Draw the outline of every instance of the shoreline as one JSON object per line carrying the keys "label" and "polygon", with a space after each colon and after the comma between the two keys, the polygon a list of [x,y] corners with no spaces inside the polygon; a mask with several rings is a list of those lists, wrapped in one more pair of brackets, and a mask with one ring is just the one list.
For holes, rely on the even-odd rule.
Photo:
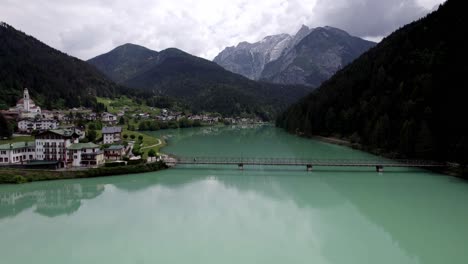
{"label": "shoreline", "polygon": [[[347,140],[337,138],[333,137],[327,137],[316,135],[309,137],[302,136],[296,134],[297,136],[314,139],[320,141],[327,143],[343,146],[350,147],[350,148],[366,152],[375,155],[390,159],[396,159],[398,155],[397,153],[386,153],[379,150],[367,148],[357,143],[353,143]],[[457,178],[466,180],[468,177],[465,172],[462,171],[462,168],[456,167],[452,167],[448,166],[442,169],[440,168],[423,168],[430,171],[448,176],[452,176]]]}
{"label": "shoreline", "polygon": [[59,180],[70,179],[89,178],[113,176],[151,172],[167,169],[168,167],[164,162],[160,161],[159,162],[113,167],[107,167],[91,168],[83,170],[67,170],[69,171],[51,170],[25,169],[3,168],[0,167],[0,184],[19,184],[40,181]]}

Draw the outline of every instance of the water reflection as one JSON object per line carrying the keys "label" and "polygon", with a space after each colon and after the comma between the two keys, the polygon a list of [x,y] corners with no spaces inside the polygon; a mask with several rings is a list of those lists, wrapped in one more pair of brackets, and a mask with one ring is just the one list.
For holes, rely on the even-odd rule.
{"label": "water reflection", "polygon": [[104,185],[100,184],[86,183],[79,183],[71,181],[66,181],[59,183],[39,183],[10,186],[3,186],[0,189],[0,218],[11,217],[16,215],[29,208],[35,207],[35,212],[43,216],[52,217],[65,214],[71,214],[77,211],[81,204],[81,200],[92,199],[103,193],[104,189]]}
{"label": "water reflection", "polygon": [[[5,259],[16,260],[21,257],[21,252],[14,256],[11,241],[30,246],[29,236],[38,237],[37,244],[46,243],[51,248],[67,245],[82,257],[81,262],[118,263],[240,263],[448,263],[466,263],[468,252],[464,247],[464,241],[468,235],[468,209],[464,202],[468,197],[467,185],[454,179],[417,170],[394,169],[379,175],[372,170],[324,169],[306,172],[304,168],[286,168],[250,167],[243,172],[234,168],[181,166],[175,169],[145,174],[9,186],[0,186],[0,221],[1,238],[0,248]],[[272,128],[239,130],[231,129],[200,132],[195,130],[178,131],[180,140],[171,151],[216,153],[215,147],[226,147],[234,153],[249,146],[253,148],[251,153],[267,155],[311,155],[318,152],[328,157],[346,155],[364,158],[367,154],[320,143],[305,143],[304,139],[292,137]],[[47,254],[38,250],[33,243],[29,250],[44,260],[38,263],[54,263]],[[61,240],[47,239],[44,234],[51,230],[61,230]],[[81,263],[77,260],[70,262],[67,254],[56,256],[56,263]],[[29,214],[19,214],[28,209],[45,217],[33,217]],[[19,233],[9,225],[28,232]]]}

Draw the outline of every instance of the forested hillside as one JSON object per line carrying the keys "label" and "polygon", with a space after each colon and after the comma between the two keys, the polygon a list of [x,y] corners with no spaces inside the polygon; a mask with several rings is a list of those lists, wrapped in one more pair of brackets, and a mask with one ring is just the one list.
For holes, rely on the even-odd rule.
{"label": "forested hillside", "polygon": [[31,95],[38,104],[46,109],[81,106],[93,106],[96,102],[95,96],[111,96],[115,94],[119,86],[109,80],[92,66],[76,58],[67,55],[46,45],[34,38],[23,33],[4,23],[0,23],[0,109],[5,109],[15,104],[22,94],[24,87],[29,88]]}
{"label": "forested hillside", "polygon": [[312,88],[304,86],[297,86],[279,85],[252,81],[240,75],[227,71],[215,63],[189,54],[175,48],[171,48],[158,52],[149,50],[143,47],[131,44],[126,44],[88,61],[110,77],[127,87],[143,90],[156,96],[167,96],[178,99],[195,111],[203,111],[218,112],[225,115],[253,114],[268,119],[274,117],[280,110],[285,108],[312,90]]}
{"label": "forested hillside", "polygon": [[468,56],[466,50],[468,46],[468,19],[464,1],[449,0],[435,12],[398,30],[326,82],[317,90],[288,109],[277,121],[277,125],[286,128],[288,131],[308,135],[330,135],[347,138],[369,149],[395,154],[402,157],[433,159],[445,161],[456,161],[467,164],[468,160],[468,132],[466,122],[466,105],[465,90],[468,86]]}

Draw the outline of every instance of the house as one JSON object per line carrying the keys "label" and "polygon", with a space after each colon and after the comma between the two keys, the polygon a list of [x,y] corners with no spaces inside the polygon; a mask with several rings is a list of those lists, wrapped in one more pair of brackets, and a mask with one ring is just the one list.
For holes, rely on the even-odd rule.
{"label": "house", "polygon": [[18,142],[7,144],[0,145],[0,165],[13,164],[17,164],[36,159],[35,148],[35,141],[30,141],[28,142]]}
{"label": "house", "polygon": [[86,120],[90,121],[94,121],[97,120],[97,114],[93,112],[90,113],[85,116]]}
{"label": "house", "polygon": [[103,143],[106,144],[110,144],[121,141],[122,136],[121,138],[122,128],[120,127],[103,127],[102,129]]}
{"label": "house", "polygon": [[47,110],[42,110],[41,115],[40,113],[40,118],[43,119],[54,119],[54,112]]}
{"label": "house", "polygon": [[110,146],[104,150],[104,153],[105,159],[110,160],[121,160],[125,154],[125,147],[121,145],[112,145]]}
{"label": "house", "polygon": [[59,127],[59,123],[57,120],[51,119],[23,119],[18,122],[18,130],[19,132],[30,133],[37,130],[41,131],[44,130],[56,129]]}
{"label": "house", "polygon": [[0,112],[5,118],[6,119],[10,121],[15,121],[19,120],[20,116],[20,114],[19,113],[15,111],[5,110],[0,110]]}
{"label": "house", "polygon": [[74,167],[78,167],[99,166],[104,164],[104,151],[100,150],[100,146],[93,143],[76,143],[67,147],[68,154],[69,160],[69,165],[71,159],[71,165]]}
{"label": "house", "polygon": [[106,112],[102,114],[101,119],[104,122],[112,123],[117,122],[117,116]]}
{"label": "house", "polygon": [[73,144],[78,143],[79,136],[74,129],[57,129],[55,130],[50,130],[42,132],[35,136],[35,140],[36,152],[35,150],[37,160],[54,161],[59,161],[61,166],[64,167],[66,163],[69,163],[73,161],[72,157],[68,157],[67,148]]}
{"label": "house", "polygon": [[198,121],[202,120],[202,117],[198,115],[191,115],[193,116],[189,116],[188,119],[194,121],[198,120]]}
{"label": "house", "polygon": [[151,116],[147,113],[141,113],[136,116],[139,118],[146,119],[150,117]]}

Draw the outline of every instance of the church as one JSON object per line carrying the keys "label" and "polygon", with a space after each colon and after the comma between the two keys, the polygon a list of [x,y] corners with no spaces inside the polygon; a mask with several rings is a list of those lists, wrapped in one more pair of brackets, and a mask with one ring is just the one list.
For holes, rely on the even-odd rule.
{"label": "church", "polygon": [[33,118],[41,114],[41,109],[40,107],[35,105],[34,101],[31,99],[27,88],[24,89],[23,97],[19,100],[18,101],[15,107],[10,108],[9,111],[13,112],[17,112],[23,118]]}

